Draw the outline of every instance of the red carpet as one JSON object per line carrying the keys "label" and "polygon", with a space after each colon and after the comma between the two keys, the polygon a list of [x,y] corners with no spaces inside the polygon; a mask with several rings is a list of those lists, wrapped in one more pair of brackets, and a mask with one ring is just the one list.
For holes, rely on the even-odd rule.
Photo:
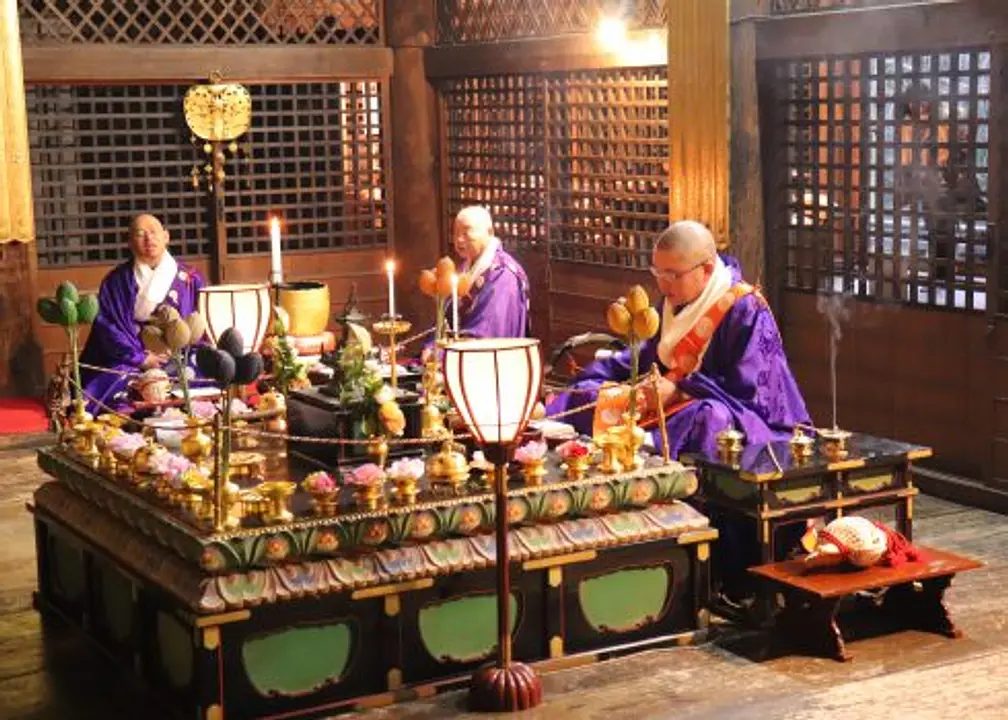
{"label": "red carpet", "polygon": [[30,399],[0,398],[0,435],[38,433],[48,431],[48,422],[43,405],[40,401]]}

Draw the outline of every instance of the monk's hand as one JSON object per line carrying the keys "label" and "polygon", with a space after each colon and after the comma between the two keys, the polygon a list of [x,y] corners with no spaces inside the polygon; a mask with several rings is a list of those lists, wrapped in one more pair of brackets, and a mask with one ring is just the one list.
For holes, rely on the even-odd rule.
{"label": "monk's hand", "polygon": [[641,403],[642,416],[658,414],[658,398],[660,397],[662,409],[667,409],[674,399],[677,389],[675,383],[663,377],[659,377],[656,389],[656,384],[652,382],[647,382],[640,388],[638,397],[642,399]]}
{"label": "monk's hand", "polygon": [[168,362],[169,358],[167,354],[164,354],[149,352],[148,351],[142,365],[143,369],[149,369],[160,368]]}

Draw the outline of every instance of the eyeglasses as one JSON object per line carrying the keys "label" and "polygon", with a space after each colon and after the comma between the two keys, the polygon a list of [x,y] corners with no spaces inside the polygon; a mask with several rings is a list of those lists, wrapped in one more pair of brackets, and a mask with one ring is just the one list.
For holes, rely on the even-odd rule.
{"label": "eyeglasses", "polygon": [[663,270],[651,265],[649,269],[651,273],[656,279],[668,281],[678,281],[696,269],[703,266],[708,263],[711,259],[705,259],[683,271]]}

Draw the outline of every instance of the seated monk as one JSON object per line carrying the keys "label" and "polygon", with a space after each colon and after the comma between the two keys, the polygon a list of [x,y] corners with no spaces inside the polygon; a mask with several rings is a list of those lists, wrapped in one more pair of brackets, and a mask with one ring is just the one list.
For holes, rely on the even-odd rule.
{"label": "seated monk", "polygon": [[87,395],[89,412],[97,414],[105,410],[94,401],[115,408],[124,406],[128,384],[134,375],[155,368],[161,368],[169,362],[169,356],[146,351],[140,340],[141,327],[163,303],[174,306],[184,318],[198,308],[198,293],[203,284],[202,278],[193,270],[177,262],[167,249],[169,235],[158,219],[151,215],[145,214],[134,217],[129,228],[129,246],[134,258],[115,267],[102,281],[98,294],[99,310],[80,358],[82,364],[104,368],[113,372],[106,372],[81,366],[81,382]]}
{"label": "seated monk", "polygon": [[[460,299],[459,318],[460,332],[463,337],[490,338],[526,337],[530,334],[529,313],[529,282],[521,265],[504,250],[499,239],[494,236],[491,214],[482,206],[469,206],[458,212],[453,225],[453,244],[462,261],[461,271],[470,274],[472,284],[468,296]],[[452,318],[449,298],[446,318]]]}
{"label": "seated monk", "polygon": [[[698,222],[682,221],[671,225],[655,242],[651,270],[664,297],[659,334],[642,344],[638,366],[643,377],[656,362],[662,376],[658,387],[665,412],[670,456],[676,457],[685,452],[702,452],[716,458],[716,434],[730,426],[743,432],[749,445],[789,437],[797,423],[810,423],[808,412],[788,364],[773,314],[757,290],[742,281],[737,263],[719,257],[712,234]],[[625,350],[595,361],[578,374],[573,386],[582,392],[562,393],[547,404],[547,415],[586,404],[592,399],[582,391],[597,390],[605,381],[624,382],[630,378],[630,351]],[[661,436],[656,423],[657,402],[652,387],[639,392],[643,424],[649,425],[654,446],[661,448]],[[593,416],[590,409],[566,419],[585,434],[592,434]]]}
{"label": "seated monk", "polygon": [[[659,309],[661,324],[658,334],[641,346],[639,365],[641,377],[656,363],[662,377],[659,385],[671,458],[690,451],[717,457],[716,434],[731,427],[743,432],[748,445],[789,438],[796,423],[811,423],[807,409],[788,364],[774,317],[766,302],[753,287],[742,282],[737,262],[718,256],[713,235],[698,222],[684,221],[673,224],[655,241],[651,270],[665,299]],[[746,588],[745,568],[760,561],[755,528],[751,522],[725,520],[711,512],[711,520],[721,533],[719,562],[725,595],[735,596]],[[593,362],[578,375],[573,386],[584,392],[562,393],[547,403],[548,416],[592,402],[593,394],[605,381],[626,382],[630,375],[630,350]],[[655,447],[662,447],[654,389],[640,392],[643,426],[648,428]],[[564,419],[584,434],[593,434],[593,411],[589,409]],[[804,528],[786,528],[777,546],[790,551]]]}

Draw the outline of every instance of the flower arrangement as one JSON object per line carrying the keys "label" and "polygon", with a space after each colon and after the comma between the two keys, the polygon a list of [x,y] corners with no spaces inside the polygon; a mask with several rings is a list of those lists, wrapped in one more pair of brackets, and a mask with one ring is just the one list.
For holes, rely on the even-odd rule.
{"label": "flower arrangement", "polygon": [[588,457],[590,454],[591,449],[589,445],[578,440],[570,440],[559,445],[556,449],[558,453],[565,461]]}
{"label": "flower arrangement", "polygon": [[176,308],[170,305],[161,305],[141,331],[141,342],[147,351],[158,354],[165,353],[170,355],[176,368],[178,380],[183,396],[183,406],[187,414],[191,412],[191,400],[189,388],[189,359],[191,346],[199,344],[206,332],[206,321],[199,312],[194,312],[183,319]]}
{"label": "flower arrangement", "polygon": [[537,441],[533,440],[518,448],[514,454],[514,459],[523,465],[530,464],[542,461],[545,457],[548,447],[546,441]]}
{"label": "flower arrangement", "polygon": [[78,418],[83,418],[85,403],[81,384],[78,346],[79,338],[79,326],[92,324],[100,311],[96,295],[80,295],[74,284],[64,281],[58,286],[54,297],[38,299],[37,312],[44,321],[64,327],[68,338],[73,374],[73,396],[76,402]]}
{"label": "flower arrangement", "polygon": [[359,466],[351,470],[344,473],[343,478],[344,484],[355,487],[369,487],[381,483],[385,477],[385,472],[377,465],[373,463],[368,463]]}
{"label": "flower arrangement", "polygon": [[289,325],[289,316],[285,310],[278,306],[273,308],[275,318],[270,339],[273,376],[276,389],[285,396],[290,390],[302,389],[311,385],[307,372],[307,365],[299,360],[298,351],[290,343],[287,336],[287,329]]}
{"label": "flower arrangement", "polygon": [[388,470],[388,474],[392,479],[403,478],[409,478],[413,480],[417,480],[423,476],[425,468],[424,461],[418,458],[403,458],[392,463]]}
{"label": "flower arrangement", "polygon": [[146,446],[146,440],[142,434],[138,433],[124,433],[108,440],[108,448],[119,457],[130,458],[141,447]]}
{"label": "flower arrangement", "polygon": [[303,487],[311,494],[323,495],[333,493],[337,491],[338,487],[337,481],[328,472],[322,471],[315,471],[306,476],[303,482]]}
{"label": "flower arrangement", "polygon": [[660,317],[656,309],[652,307],[646,290],[641,285],[635,285],[629,291],[626,297],[611,303],[607,310],[607,321],[611,330],[618,335],[627,338],[631,350],[629,409],[630,418],[635,418],[636,393],[635,389],[638,381],[639,371],[639,355],[641,343],[656,335],[660,325]]}
{"label": "flower arrangement", "polygon": [[383,381],[380,370],[380,364],[368,356],[358,344],[349,344],[337,353],[337,369],[339,377],[339,399],[341,404],[352,411],[354,418],[352,431],[355,439],[362,439],[380,435],[400,436],[405,430],[405,417],[396,400],[394,390]]}

